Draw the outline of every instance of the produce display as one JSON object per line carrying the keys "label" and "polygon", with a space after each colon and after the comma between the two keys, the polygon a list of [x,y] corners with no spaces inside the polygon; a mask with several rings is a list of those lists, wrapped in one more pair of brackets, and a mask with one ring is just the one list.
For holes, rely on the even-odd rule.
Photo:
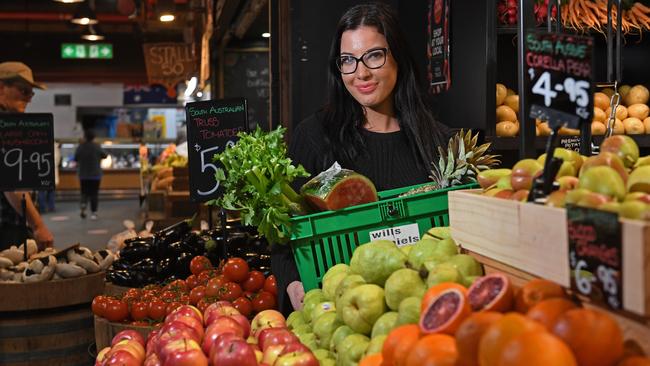
{"label": "produce display", "polygon": [[305,293],[302,310],[293,312],[287,319],[288,326],[301,341],[312,350],[322,365],[354,365],[365,355],[379,351],[387,335],[394,327],[405,324],[417,324],[420,318],[422,298],[426,298],[427,288],[452,281],[459,287],[470,286],[483,272],[481,265],[473,258],[465,254],[460,254],[455,242],[450,238],[448,228],[432,228],[425,237],[413,245],[399,248],[391,241],[380,240],[359,246],[354,252],[349,265],[339,264],[330,268],[324,276],[322,289],[315,289]]}
{"label": "produce display", "polygon": [[[630,135],[641,134],[650,134],[650,108],[648,104],[650,93],[647,87],[640,85],[631,86],[623,85],[618,88],[620,102],[614,113],[615,119],[613,126],[613,133]],[[519,103],[519,97],[515,92],[499,82],[496,87],[497,104],[496,115],[496,135],[503,137],[512,137],[518,135],[520,128],[518,119]],[[614,90],[610,88],[606,88],[594,94],[594,112],[591,127],[592,135],[605,135],[607,124],[611,115],[612,107],[610,103]],[[536,119],[536,136],[547,136],[551,134],[551,130],[547,122]],[[580,135],[579,130],[564,128],[559,129],[559,135]]]}
{"label": "produce display", "polygon": [[[595,31],[605,34],[607,27],[607,0],[562,0],[561,16],[563,27],[581,32]],[[623,11],[621,28],[624,34],[641,34],[641,32],[650,30],[650,8],[647,1],[621,1]],[[497,13],[500,24],[509,25],[517,25],[518,2],[514,0],[501,0],[497,7]],[[547,22],[548,0],[537,0],[534,6],[535,16],[538,26]],[[616,26],[616,12],[614,9],[612,17],[614,26]],[[557,10],[555,5],[552,9],[552,18],[556,17]]]}
{"label": "produce display", "polygon": [[90,249],[77,245],[62,251],[58,251],[53,248],[48,248],[39,252],[36,242],[29,238],[26,243],[28,260],[24,261],[24,244],[17,247],[13,246],[0,252],[0,282],[11,283],[30,283],[78,277],[91,273],[103,271],[110,267],[116,256],[110,251],[102,250],[93,253]]}
{"label": "produce display", "polygon": [[[94,298],[92,305],[93,314],[113,322],[128,322],[134,325],[145,325],[159,323],[167,315],[180,306],[191,304],[203,311],[211,304],[221,301],[229,301],[244,317],[251,317],[262,311],[275,308],[277,303],[277,289],[274,276],[265,276],[262,272],[250,269],[247,262],[241,258],[229,258],[221,263],[216,269],[206,256],[194,256],[186,267],[191,274],[186,278],[173,280],[164,285],[149,285],[142,288],[129,288],[122,297],[113,297],[101,295]],[[177,278],[179,274],[175,273],[171,278]]]}
{"label": "produce display", "polygon": [[245,366],[262,364],[270,366],[286,366],[293,365],[318,366],[319,364],[313,353],[296,338],[286,327],[285,318],[276,310],[266,310],[258,314],[250,321],[242,315],[226,300],[211,305],[202,311],[193,306],[183,305],[166,316],[164,322],[159,329],[152,331],[146,341],[136,332],[128,330],[116,334],[109,347],[100,350],[96,358],[95,366],[112,365],[141,365],[150,366],[161,365],[178,366],[185,365],[200,366],[204,365]]}

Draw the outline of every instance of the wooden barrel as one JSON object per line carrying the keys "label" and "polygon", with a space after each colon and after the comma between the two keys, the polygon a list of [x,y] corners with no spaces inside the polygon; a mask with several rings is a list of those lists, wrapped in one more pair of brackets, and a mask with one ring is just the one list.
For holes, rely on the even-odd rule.
{"label": "wooden barrel", "polygon": [[99,351],[105,347],[110,346],[112,340],[115,335],[121,331],[126,330],[134,330],[141,334],[145,341],[148,337],[150,332],[156,328],[152,326],[138,326],[122,323],[109,322],[109,321],[103,318],[95,316],[94,322],[95,340],[97,351]]}
{"label": "wooden barrel", "polygon": [[93,315],[89,303],[66,307],[40,310],[17,312],[0,312],[0,366],[86,366],[94,364],[94,360],[89,353],[89,349],[94,342],[94,332]]}

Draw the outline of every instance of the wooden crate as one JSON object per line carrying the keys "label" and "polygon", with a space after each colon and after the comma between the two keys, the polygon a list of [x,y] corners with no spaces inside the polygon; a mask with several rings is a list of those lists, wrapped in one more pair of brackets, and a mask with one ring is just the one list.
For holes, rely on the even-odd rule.
{"label": "wooden crate", "polygon": [[152,326],[135,326],[130,324],[109,322],[109,321],[103,318],[95,316],[94,319],[95,341],[98,352],[102,349],[111,345],[111,341],[116,334],[123,330],[134,330],[141,334],[146,342],[149,333],[155,328]]}
{"label": "wooden crate", "polygon": [[189,189],[189,177],[185,176],[178,176],[180,177],[175,177],[174,181],[172,182],[171,189],[173,191],[188,191]]}
{"label": "wooden crate", "polygon": [[[539,277],[546,278],[570,288],[570,272],[568,260],[568,241],[566,213],[564,209],[550,207],[478,195],[478,191],[449,191],[449,212],[452,237],[464,248],[472,252]],[[650,225],[644,222],[623,219],[622,224],[623,254],[623,308],[627,311],[644,316],[650,316]]]}

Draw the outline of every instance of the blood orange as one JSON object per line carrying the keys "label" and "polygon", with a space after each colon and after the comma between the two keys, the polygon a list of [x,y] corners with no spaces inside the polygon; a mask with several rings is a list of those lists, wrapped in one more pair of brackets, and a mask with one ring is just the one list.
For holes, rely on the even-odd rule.
{"label": "blood orange", "polygon": [[551,281],[543,279],[533,279],[527,283],[517,292],[515,308],[519,313],[525,313],[533,306],[539,302],[546,299],[559,297],[566,298],[566,294],[561,286]]}
{"label": "blood orange", "polygon": [[505,315],[500,319],[488,327],[480,340],[479,345],[478,359],[481,366],[490,366],[497,365],[497,362],[503,351],[507,343],[515,337],[525,332],[531,331],[544,332],[545,330],[541,324],[531,320],[520,314],[512,312]]}
{"label": "blood orange", "polygon": [[358,366],[378,366],[382,365],[383,359],[382,355],[381,353],[377,353],[375,354],[369,355],[365,357],[359,362]]}
{"label": "blood orange", "polygon": [[567,311],[578,307],[570,300],[562,298],[551,298],[540,302],[533,306],[526,314],[527,317],[539,322],[545,326],[547,330],[552,331],[553,327],[561,315]]}
{"label": "blood orange", "polygon": [[498,366],[518,366],[522,365],[531,366],[577,366],[576,359],[566,344],[557,337],[544,331],[529,331],[521,334],[515,337],[509,342],[505,346],[498,362]]}
{"label": "blood orange", "polygon": [[463,321],[455,333],[456,343],[458,354],[457,366],[478,366],[478,348],[481,337],[488,328],[491,325],[503,317],[503,315],[497,312],[485,311],[471,314],[468,318]]}
{"label": "blood orange", "polygon": [[427,308],[431,300],[437,297],[441,293],[449,289],[456,289],[465,295],[467,294],[467,289],[463,286],[459,284],[451,282],[444,282],[433,286],[428,289],[424,295],[421,304],[421,313]]}
{"label": "blood orange", "polygon": [[403,364],[410,350],[418,340],[421,334],[418,326],[414,324],[409,324],[398,327],[392,330],[388,335],[384,342],[382,349],[383,362],[382,364],[386,366],[391,366]]}
{"label": "blood orange", "polygon": [[628,357],[623,359],[620,363],[617,364],[617,366],[650,366],[650,359],[648,358],[637,356],[631,356],[633,357]]}
{"label": "blood orange", "polygon": [[419,325],[422,332],[426,334],[439,333],[454,334],[464,319],[471,314],[471,309],[463,291],[453,288],[444,291],[430,301],[421,313]]}
{"label": "blood orange", "polygon": [[467,292],[467,297],[470,305],[473,311],[489,310],[501,312],[505,312],[511,310],[513,303],[513,291],[508,277],[500,273],[494,273],[477,278]]}
{"label": "blood orange", "polygon": [[436,366],[454,366],[458,355],[455,343],[454,338],[448,335],[442,334],[432,334],[421,338],[413,347],[407,356],[405,366],[421,366],[425,365]]}

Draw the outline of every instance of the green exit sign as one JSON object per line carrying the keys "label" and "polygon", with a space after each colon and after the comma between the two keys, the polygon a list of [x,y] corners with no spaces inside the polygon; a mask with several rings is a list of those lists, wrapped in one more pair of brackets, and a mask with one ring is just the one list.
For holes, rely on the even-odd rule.
{"label": "green exit sign", "polygon": [[63,43],[61,46],[61,59],[113,59],[113,48],[112,44],[102,44],[72,43]]}

